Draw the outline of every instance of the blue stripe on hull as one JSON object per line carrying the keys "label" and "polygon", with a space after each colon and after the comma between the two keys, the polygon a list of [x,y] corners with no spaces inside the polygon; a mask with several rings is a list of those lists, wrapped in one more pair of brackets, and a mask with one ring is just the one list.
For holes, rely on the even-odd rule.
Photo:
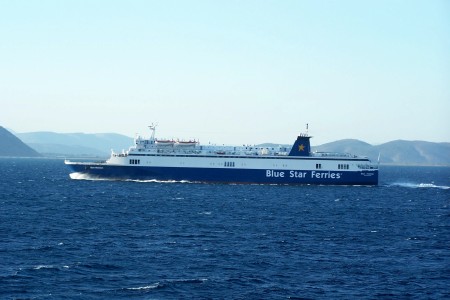
{"label": "blue stripe on hull", "polygon": [[378,185],[378,170],[362,171],[327,171],[319,170],[315,171],[285,170],[267,170],[227,168],[186,168],[164,167],[117,166],[105,165],[73,164],[67,165],[75,172],[85,174],[93,178],[116,179],[149,180],[164,180],[187,181],[244,183],[285,184],[313,184],[336,185]]}

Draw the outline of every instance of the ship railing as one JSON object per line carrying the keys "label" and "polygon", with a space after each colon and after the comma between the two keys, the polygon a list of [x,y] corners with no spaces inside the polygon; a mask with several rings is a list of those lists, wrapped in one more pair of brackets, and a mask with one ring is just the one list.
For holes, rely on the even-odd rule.
{"label": "ship railing", "polygon": [[83,161],[72,161],[68,159],[64,159],[66,160],[64,161],[67,165],[68,162],[70,164],[83,165],[87,163],[95,165],[98,165],[107,163],[107,160],[102,160],[92,161],[89,159],[83,159]]}
{"label": "ship railing", "polygon": [[180,154],[198,154],[202,153],[202,151],[195,148],[187,149],[174,149],[170,148],[172,149],[158,149],[157,148],[156,153],[161,154],[175,154],[173,155]]}
{"label": "ship railing", "polygon": [[274,152],[274,155],[277,156],[288,156],[289,153],[287,152]]}
{"label": "ship railing", "polygon": [[356,166],[360,169],[367,170],[373,170],[378,169],[378,166],[373,164],[359,164]]}
{"label": "ship railing", "polygon": [[104,164],[108,161],[104,160],[98,160],[100,161],[95,161],[92,163],[97,164]]}
{"label": "ship railing", "polygon": [[355,158],[358,156],[347,153],[329,152],[314,152],[313,151],[312,156],[321,157],[348,157]]}

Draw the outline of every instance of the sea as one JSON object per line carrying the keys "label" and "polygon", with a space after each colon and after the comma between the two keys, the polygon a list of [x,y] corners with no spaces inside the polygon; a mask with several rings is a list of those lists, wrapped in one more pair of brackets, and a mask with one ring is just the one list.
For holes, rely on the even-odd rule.
{"label": "sea", "polygon": [[0,158],[0,299],[450,299],[450,167],[427,167],[381,166],[379,186],[312,186],[209,184],[183,182],[72,180],[62,159]]}

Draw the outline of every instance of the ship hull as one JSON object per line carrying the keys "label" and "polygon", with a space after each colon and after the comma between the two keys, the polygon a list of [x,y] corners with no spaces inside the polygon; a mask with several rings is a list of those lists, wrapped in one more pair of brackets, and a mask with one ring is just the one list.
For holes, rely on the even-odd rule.
{"label": "ship hull", "polygon": [[71,178],[98,179],[125,180],[147,180],[170,181],[206,182],[229,183],[281,184],[300,185],[304,184],[325,185],[378,185],[378,170],[343,171],[309,170],[263,169],[223,168],[170,167],[142,166],[130,166],[103,164],[77,163],[65,162],[75,174]]}

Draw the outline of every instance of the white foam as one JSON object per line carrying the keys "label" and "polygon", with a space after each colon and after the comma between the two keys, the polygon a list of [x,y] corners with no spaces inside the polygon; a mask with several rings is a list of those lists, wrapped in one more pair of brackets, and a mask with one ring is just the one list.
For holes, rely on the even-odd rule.
{"label": "white foam", "polygon": [[148,290],[157,288],[159,285],[158,281],[157,283],[152,284],[150,285],[138,287],[126,288],[129,290]]}
{"label": "white foam", "polygon": [[153,179],[147,180],[129,179],[128,179],[124,181],[127,181],[143,183],[179,183],[192,183],[191,181],[183,180],[159,180]]}
{"label": "white foam", "polygon": [[399,183],[394,183],[387,186],[396,186],[410,188],[432,188],[445,189],[450,189],[450,186],[440,185],[436,185],[432,183],[416,183],[403,182]]}
{"label": "white foam", "polygon": [[73,172],[75,173],[70,173],[69,175],[71,179],[80,180],[91,180],[92,178],[87,174],[79,172]]}
{"label": "white foam", "polygon": [[35,266],[33,269],[37,270],[44,269],[49,269],[56,268],[52,265],[37,265],[39,266]]}
{"label": "white foam", "polygon": [[192,183],[192,182],[185,180],[160,180],[152,179],[148,180],[130,179],[123,179],[111,177],[112,178],[104,178],[90,175],[85,173],[79,172],[69,173],[70,178],[76,180],[85,180],[106,181],[125,181],[129,182],[148,183]]}

